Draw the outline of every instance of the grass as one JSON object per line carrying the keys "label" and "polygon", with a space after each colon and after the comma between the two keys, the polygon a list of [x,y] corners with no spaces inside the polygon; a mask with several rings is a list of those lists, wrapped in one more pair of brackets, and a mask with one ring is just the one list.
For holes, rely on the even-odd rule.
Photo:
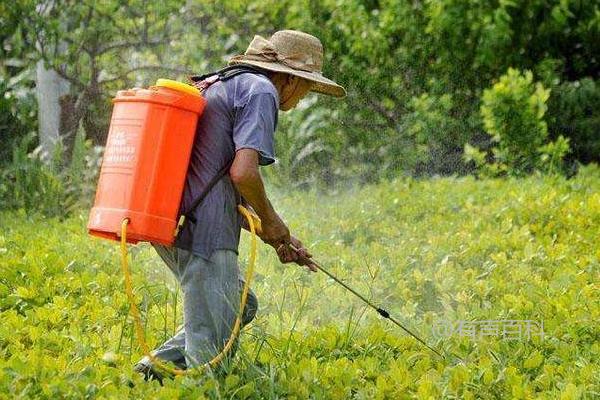
{"label": "grass", "polygon": [[[324,196],[313,193],[275,193],[274,201],[297,236],[304,240],[322,264],[385,309],[428,342],[450,356],[446,363],[402,331],[390,324],[322,274],[310,274],[299,267],[279,264],[272,251],[262,245],[253,288],[259,298],[259,316],[242,334],[242,346],[224,376],[186,377],[164,383],[145,382],[130,369],[141,355],[134,337],[120,270],[117,244],[89,237],[85,231],[87,212],[62,220],[20,212],[0,212],[0,398],[218,398],[459,399],[534,398],[591,399],[600,396],[599,286],[600,276],[600,169],[588,166],[575,178],[535,177],[518,180],[476,180],[472,178],[448,178],[420,181],[405,179]],[[181,300],[175,280],[148,245],[130,248],[135,291],[146,325],[148,340],[155,346],[172,334],[181,321]],[[456,332],[441,338],[433,332],[437,323],[509,319],[543,321],[545,338],[510,340],[497,336],[467,337]],[[247,260],[247,235],[240,248],[240,262]],[[465,360],[465,364],[455,362],[457,356]]]}

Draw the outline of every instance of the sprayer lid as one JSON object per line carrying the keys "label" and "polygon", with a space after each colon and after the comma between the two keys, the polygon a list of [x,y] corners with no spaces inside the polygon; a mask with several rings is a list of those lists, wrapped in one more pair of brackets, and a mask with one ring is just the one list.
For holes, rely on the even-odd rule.
{"label": "sprayer lid", "polygon": [[166,79],[157,79],[155,86],[164,87],[179,91],[188,94],[196,96],[200,96],[200,91],[195,87],[178,81]]}

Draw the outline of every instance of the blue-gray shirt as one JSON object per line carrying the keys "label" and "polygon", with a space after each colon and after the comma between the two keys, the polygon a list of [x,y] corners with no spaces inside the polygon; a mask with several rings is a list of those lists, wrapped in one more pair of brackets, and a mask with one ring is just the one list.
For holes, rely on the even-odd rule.
{"label": "blue-gray shirt", "polygon": [[[186,211],[195,198],[201,193],[208,183],[234,156],[236,151],[243,148],[250,148],[259,151],[259,165],[267,165],[274,162],[274,132],[276,128],[279,99],[276,89],[270,80],[265,76],[248,73],[243,73],[223,82],[219,81],[211,85],[204,93],[207,104],[198,124],[180,210]],[[175,246],[187,250],[208,259],[215,249],[229,249],[237,252],[243,218],[238,212],[236,206],[241,200],[227,174],[215,185],[195,211],[196,224],[187,219],[175,242]]]}

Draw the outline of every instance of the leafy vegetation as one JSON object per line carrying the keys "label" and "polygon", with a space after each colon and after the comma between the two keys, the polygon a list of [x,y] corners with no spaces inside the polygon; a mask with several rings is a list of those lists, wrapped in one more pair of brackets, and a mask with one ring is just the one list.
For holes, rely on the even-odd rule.
{"label": "leafy vegetation", "polygon": [[96,179],[99,172],[103,150],[102,146],[93,146],[91,140],[84,140],[84,134],[81,130],[74,140],[73,151],[68,162],[62,155],[63,146],[56,146],[53,154],[49,156],[41,153],[39,145],[34,151],[29,152],[34,135],[30,134],[25,136],[12,150],[12,160],[0,172],[0,200],[1,208],[5,210],[19,210],[38,213],[49,216],[65,217],[74,212],[79,212],[81,208],[91,206],[96,188]]}
{"label": "leafy vegetation", "polygon": [[[282,266],[264,245],[260,251],[258,272],[252,285],[259,298],[259,317],[242,333],[242,347],[224,375],[166,381],[163,388],[156,382],[146,383],[130,369],[141,354],[134,337],[118,261],[118,244],[85,235],[86,213],[62,220],[24,212],[3,212],[0,217],[0,396],[18,399],[143,398],[326,398],[389,399],[434,398],[489,399],[504,398],[591,399],[600,396],[598,323],[600,319],[599,286],[600,169],[588,166],[570,181],[557,176],[501,179],[445,178],[422,181],[405,178],[323,197],[309,191],[275,196],[274,201],[294,230],[307,243],[324,266],[392,313],[396,318],[450,356],[446,364],[410,337],[370,311],[322,274],[310,274],[294,266]],[[156,345],[173,333],[181,320],[181,299],[174,280],[150,247],[143,245],[131,248],[135,292],[145,320],[148,338]],[[468,338],[456,334],[437,340],[431,327],[441,318],[452,322],[512,319],[527,319],[544,322],[545,338],[507,340],[500,337]],[[240,252],[242,263],[248,254],[246,240]],[[466,364],[457,363],[455,355],[464,359]]]}
{"label": "leafy vegetation", "polygon": [[553,142],[547,143],[548,129],[544,118],[547,108],[546,102],[550,92],[540,83],[533,84],[531,71],[527,71],[523,74],[516,70],[509,69],[492,88],[484,91],[481,112],[486,132],[491,135],[494,145],[491,149],[492,161],[488,162],[486,155],[468,144],[465,145],[465,158],[470,161],[474,161],[476,165],[483,173],[493,176],[502,175],[507,173],[516,176],[526,174],[536,169],[549,172],[558,172],[561,168],[563,159],[570,149],[568,140],[561,135]]}

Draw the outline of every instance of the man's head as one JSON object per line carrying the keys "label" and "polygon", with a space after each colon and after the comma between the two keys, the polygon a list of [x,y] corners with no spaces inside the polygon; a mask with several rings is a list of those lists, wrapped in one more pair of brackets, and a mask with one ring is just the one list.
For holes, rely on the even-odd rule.
{"label": "man's head", "polygon": [[279,106],[280,110],[287,111],[295,107],[302,98],[310,91],[313,86],[313,82],[309,80],[293,75],[285,73],[272,73],[270,76],[271,80],[278,91],[280,103]]}
{"label": "man's head", "polygon": [[296,106],[299,100],[311,91],[342,98],[347,94],[344,88],[331,80],[322,76],[323,48],[319,39],[304,32],[289,30],[283,30],[273,34],[268,40],[257,35],[250,44],[244,55],[239,55],[232,58],[229,65],[242,64],[252,65],[271,72],[270,77],[279,93],[280,99],[280,109],[286,111]]}

